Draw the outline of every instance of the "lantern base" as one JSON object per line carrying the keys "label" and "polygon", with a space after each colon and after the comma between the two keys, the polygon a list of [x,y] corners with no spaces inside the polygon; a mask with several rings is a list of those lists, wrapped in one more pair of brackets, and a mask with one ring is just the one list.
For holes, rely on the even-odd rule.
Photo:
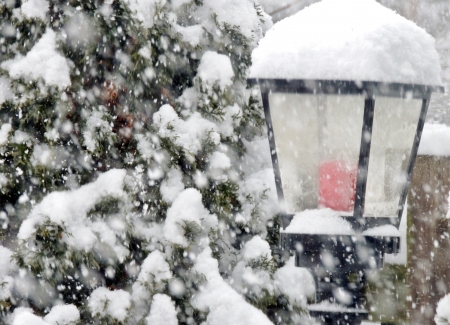
{"label": "lantern base", "polygon": [[297,267],[304,267],[310,270],[314,278],[316,286],[316,304],[307,306],[311,316],[316,318],[323,324],[358,325],[368,317],[368,311],[361,307],[365,305],[363,290],[365,283],[365,270],[378,269],[383,267],[385,253],[398,253],[400,246],[400,236],[331,235],[319,235],[288,233],[281,233],[280,242],[282,250],[295,252],[295,263]]}
{"label": "lantern base", "polygon": [[[384,236],[340,235],[319,235],[288,233],[281,233],[280,239],[281,249],[289,251],[295,251],[296,257],[296,266],[310,268],[322,268],[330,272],[337,270],[341,272],[351,271],[357,268],[364,269],[378,269],[383,267],[384,261],[384,254],[398,253],[400,248],[400,236]],[[333,257],[332,261],[329,257]]]}

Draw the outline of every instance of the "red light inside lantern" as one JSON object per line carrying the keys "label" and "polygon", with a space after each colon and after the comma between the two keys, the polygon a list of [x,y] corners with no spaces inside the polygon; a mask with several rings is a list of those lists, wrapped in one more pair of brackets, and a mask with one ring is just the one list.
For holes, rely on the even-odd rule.
{"label": "red light inside lantern", "polygon": [[356,184],[357,168],[342,160],[334,160],[332,161],[328,161],[321,163],[319,171],[319,208],[329,208],[338,211],[352,212],[354,205],[356,190]]}

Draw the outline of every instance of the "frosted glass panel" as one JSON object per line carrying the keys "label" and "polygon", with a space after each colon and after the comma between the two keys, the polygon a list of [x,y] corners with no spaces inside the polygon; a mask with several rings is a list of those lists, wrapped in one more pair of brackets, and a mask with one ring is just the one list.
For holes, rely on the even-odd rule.
{"label": "frosted glass panel", "polygon": [[416,99],[407,100],[407,99],[380,97],[375,100],[375,106],[371,147],[369,162],[369,167],[365,199],[365,204],[364,215],[368,217],[397,217],[398,208],[401,192],[407,179],[407,169],[418,123],[422,104],[422,100]]}
{"label": "frosted glass panel", "polygon": [[284,206],[286,212],[292,214],[306,209],[329,208],[342,212],[346,215],[353,215],[356,180],[362,129],[364,106],[364,100],[363,96],[334,95],[320,96],[316,95],[298,94],[270,93],[269,98],[272,122],[277,150],[283,191],[285,201],[281,202]]}

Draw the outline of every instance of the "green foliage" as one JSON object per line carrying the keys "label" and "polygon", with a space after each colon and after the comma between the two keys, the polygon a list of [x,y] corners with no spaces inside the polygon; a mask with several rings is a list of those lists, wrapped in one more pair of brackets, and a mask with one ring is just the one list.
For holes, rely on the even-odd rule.
{"label": "green foliage", "polygon": [[203,202],[206,207],[213,213],[217,215],[221,219],[230,222],[233,215],[239,210],[241,205],[238,199],[238,185],[232,182],[228,181],[222,183],[211,181],[210,186],[206,188],[202,191],[203,197]]}
{"label": "green foliage", "polygon": [[[218,180],[210,175],[209,157],[218,150],[229,150],[229,156],[238,161],[246,154],[242,138],[250,139],[263,133],[264,117],[258,95],[244,95],[247,71],[251,64],[251,53],[257,40],[242,31],[240,27],[219,19],[217,13],[211,13],[209,27],[202,26],[201,42],[195,46],[188,41],[179,30],[199,24],[198,18],[191,14],[204,5],[202,1],[192,0],[175,11],[171,1],[156,7],[151,28],[146,28],[124,0],[49,0],[49,10],[44,19],[20,17],[21,0],[6,6],[0,4],[0,63],[28,53],[50,28],[56,33],[57,50],[69,63],[71,85],[64,89],[48,84],[41,78],[12,78],[5,69],[0,69],[0,77],[9,78],[14,96],[0,104],[0,126],[8,124],[12,127],[5,144],[0,144],[0,176],[5,175],[7,182],[0,185],[0,211],[8,215],[9,227],[1,230],[1,243],[15,250],[15,261],[30,277],[51,288],[57,298],[66,304],[74,303],[82,313],[81,323],[104,324],[142,323],[143,319],[134,319],[133,310],[123,323],[111,318],[92,314],[87,305],[89,295],[98,286],[131,291],[146,256],[157,248],[163,253],[174,278],[183,282],[185,290],[182,294],[171,293],[169,281],[141,283],[151,295],[162,293],[169,295],[176,305],[180,324],[202,324],[209,314],[193,308],[192,301],[207,278],[194,270],[195,256],[199,254],[203,238],[222,268],[231,261],[223,275],[228,276],[236,265],[242,244],[266,226],[246,230],[234,220],[242,208],[239,193],[239,182],[244,176],[238,166],[231,166],[228,177]],[[121,258],[115,256],[114,250],[98,230],[94,233],[98,240],[90,251],[79,249],[68,243],[72,235],[63,223],[57,223],[48,218],[35,225],[35,232],[25,240],[14,240],[21,224],[48,194],[57,191],[68,191],[93,182],[102,174],[115,168],[126,169],[127,173],[123,188],[128,204],[107,195],[85,215],[89,222],[104,225],[117,219],[122,222],[120,227],[109,229],[127,253]],[[181,170],[183,187],[199,189],[204,207],[219,219],[220,229],[202,229],[198,223],[184,220],[178,222],[190,244],[186,249],[171,243],[160,234],[171,202],[164,202],[161,187],[170,168]],[[232,136],[221,136],[219,146],[211,131],[202,137],[200,151],[190,152],[175,141],[178,136],[161,136],[153,124],[153,114],[164,104],[170,104],[182,120],[197,112],[206,120],[219,126],[225,122],[228,106],[239,105],[240,113],[232,117],[234,132]],[[222,88],[217,84],[208,84],[197,75],[200,60],[206,51],[214,51],[229,57],[235,74],[233,86]],[[266,291],[259,297],[246,296],[247,300],[268,314],[284,308],[279,295]],[[0,312],[29,304],[37,314],[44,315],[52,308],[44,302],[36,304],[25,296],[0,302]],[[265,190],[259,197],[246,197],[252,206],[251,224],[262,223],[261,205],[268,198]],[[277,266],[272,259],[266,257],[250,261],[248,265],[253,269],[266,271],[273,275]],[[275,247],[279,219],[275,219],[268,229],[270,244]],[[189,92],[196,98],[188,105],[180,99]],[[255,17],[247,17],[256,20],[263,18],[262,8],[255,6]],[[204,174],[205,184],[197,184],[196,177]],[[175,133],[175,126],[168,126]]]}
{"label": "green foliage", "polygon": [[247,262],[247,265],[253,269],[259,269],[267,271],[272,274],[276,271],[276,268],[273,259],[266,256],[256,259],[252,259]]}

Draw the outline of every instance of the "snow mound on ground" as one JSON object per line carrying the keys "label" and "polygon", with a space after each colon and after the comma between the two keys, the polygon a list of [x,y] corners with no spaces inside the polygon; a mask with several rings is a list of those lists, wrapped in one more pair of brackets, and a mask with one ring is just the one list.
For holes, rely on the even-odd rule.
{"label": "snow mound on ground", "polygon": [[434,45],[434,39],[422,29],[413,23],[379,4],[374,0],[326,0],[310,6],[296,14],[277,23],[261,41],[258,48],[253,52],[253,65],[250,71],[250,78],[282,78],[373,81],[433,85],[441,85],[439,57]]}
{"label": "snow mound on ground", "polygon": [[354,235],[355,233],[350,223],[340,216],[340,213],[327,208],[328,209],[320,209],[306,210],[295,215],[290,224],[283,232],[289,233],[312,234],[316,235],[320,234],[337,235]]}
{"label": "snow mound on ground", "polygon": [[24,56],[18,54],[14,59],[6,61],[1,64],[1,68],[7,70],[12,78],[16,79],[23,78],[26,80],[35,80],[39,78],[43,78],[46,84],[57,86],[62,90],[71,84],[70,75],[70,70],[66,58],[57,52],[56,35],[54,31],[48,28],[45,33],[29,52]]}
{"label": "snow mound on ground", "polygon": [[444,156],[450,156],[450,127],[446,125],[440,124],[431,124],[426,123],[422,135],[418,152],[419,155]]}
{"label": "snow mound on ground", "polygon": [[194,296],[192,303],[195,308],[204,311],[209,311],[205,325],[213,325],[217,324],[226,325],[267,325],[272,324],[267,317],[258,309],[246,302],[244,298],[227,284],[220,275],[218,269],[218,262],[211,255],[211,251],[208,246],[197,258],[194,270],[202,274],[206,277],[207,282],[200,288],[200,292]]}

